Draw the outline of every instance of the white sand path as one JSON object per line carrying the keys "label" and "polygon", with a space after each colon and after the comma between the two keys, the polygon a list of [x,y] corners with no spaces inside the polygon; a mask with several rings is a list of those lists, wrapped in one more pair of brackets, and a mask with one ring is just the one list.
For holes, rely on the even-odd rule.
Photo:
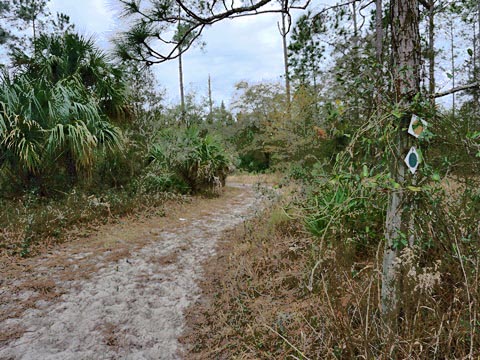
{"label": "white sand path", "polygon": [[[202,275],[202,263],[215,253],[216,244],[223,232],[234,227],[254,214],[259,205],[258,196],[247,186],[234,196],[227,199],[209,213],[183,214],[180,220],[181,226],[173,229],[159,229],[153,236],[155,240],[123,259],[103,265],[98,272],[86,280],[77,280],[69,283],[67,292],[55,301],[24,312],[20,317],[6,320],[0,326],[22,325],[26,330],[21,337],[0,348],[0,359],[50,360],[143,359],[180,359],[181,345],[178,340],[185,328],[184,310],[199,298],[197,282]],[[166,262],[161,259],[172,259]]]}

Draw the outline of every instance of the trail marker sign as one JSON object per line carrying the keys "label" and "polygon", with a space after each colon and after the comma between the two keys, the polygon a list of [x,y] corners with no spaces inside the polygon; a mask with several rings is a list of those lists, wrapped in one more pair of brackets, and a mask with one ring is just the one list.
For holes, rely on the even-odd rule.
{"label": "trail marker sign", "polygon": [[406,157],[405,160],[404,160],[409,169],[412,174],[415,174],[419,164],[419,155],[417,152],[415,147],[411,147],[411,148]]}
{"label": "trail marker sign", "polygon": [[424,120],[418,117],[417,115],[413,114],[412,117],[408,130],[408,133],[413,136],[417,138],[421,136],[421,135],[427,127],[428,123]]}

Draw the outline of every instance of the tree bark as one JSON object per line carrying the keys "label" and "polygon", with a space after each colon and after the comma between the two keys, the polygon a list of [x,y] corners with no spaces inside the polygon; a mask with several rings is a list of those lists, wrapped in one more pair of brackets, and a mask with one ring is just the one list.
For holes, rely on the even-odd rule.
{"label": "tree bark", "polygon": [[[180,102],[181,120],[182,124],[187,125],[186,117],[185,100],[184,92],[183,71],[183,61],[182,56],[183,44],[179,42],[178,47],[178,56],[179,78],[180,98],[181,104]],[[181,17],[181,6],[179,6],[178,9],[178,16],[180,20]],[[177,31],[180,32],[181,26],[182,25],[179,19],[178,23]]]}
{"label": "tree bark", "polygon": [[[396,125],[397,133],[391,172],[393,178],[400,185],[399,189],[393,192],[390,196],[386,217],[385,232],[386,242],[384,251],[381,298],[384,320],[394,330],[398,317],[399,304],[398,300],[399,278],[395,265],[398,256],[400,240],[407,238],[410,222],[408,198],[403,191],[406,181],[406,167],[403,159],[412,143],[411,138],[404,129],[408,127],[411,115],[407,115],[400,119]],[[394,86],[397,103],[402,107],[408,107],[415,95],[419,92],[420,82],[420,45],[418,0],[391,0],[392,45],[394,73]]]}
{"label": "tree bark", "polygon": [[[359,38],[357,18],[357,9],[356,4],[357,0],[352,1],[352,11],[353,29],[354,31],[352,44],[353,48],[352,52],[354,64],[353,73],[354,78],[357,79],[359,75],[358,64],[357,66],[359,55],[358,57]],[[353,113],[354,121],[358,124],[360,116],[359,113],[359,95],[355,90],[354,97],[354,106]]]}
{"label": "tree bark", "polygon": [[181,120],[183,124],[186,124],[186,118],[185,120],[186,115],[185,102],[184,89],[183,74],[183,70],[182,55],[179,49],[180,53],[178,57],[179,75],[179,82],[180,94],[181,106],[180,104],[181,110]]}
{"label": "tree bark", "polygon": [[[474,32],[474,46],[476,43],[474,54],[474,81],[477,82],[480,80],[480,0],[477,6],[477,20],[478,24],[477,27],[478,33],[475,34],[475,29]],[[479,91],[474,92],[474,98],[475,106],[478,112],[480,106],[479,98],[480,96]]]}
{"label": "tree bark", "polygon": [[284,63],[285,85],[285,86],[287,105],[288,112],[290,111],[291,93],[290,83],[289,70],[288,59],[287,36],[288,32],[286,26],[286,20],[285,22],[286,13],[282,13],[282,24],[280,34],[281,32],[282,40],[283,51]]}
{"label": "tree bark", "polygon": [[[431,96],[435,93],[435,52],[434,44],[435,38],[435,25],[434,20],[435,12],[434,8],[435,0],[430,0],[429,5],[428,11],[429,27],[428,33],[429,37],[428,49],[429,69],[429,93]],[[434,104],[436,102],[432,96],[432,103]]]}
{"label": "tree bark", "polygon": [[378,116],[380,116],[381,108],[381,104],[383,89],[383,83],[381,80],[383,77],[383,39],[384,35],[383,26],[383,5],[382,0],[376,0],[376,23],[375,27],[376,33],[376,39],[375,43],[376,53],[376,59],[378,68],[376,72],[377,73],[377,77],[380,81],[377,86],[376,103],[377,101],[377,110]]}
{"label": "tree bark", "polygon": [[209,105],[209,112],[211,116],[213,112],[213,104],[212,93],[211,82],[211,78],[209,74],[208,81],[208,87]]}
{"label": "tree bark", "polygon": [[212,93],[211,82],[211,78],[209,74],[208,79],[208,96],[209,108],[209,112],[207,120],[210,124],[213,123],[213,104]]}
{"label": "tree bark", "polygon": [[[476,26],[476,22],[473,22],[473,39],[472,43],[473,47],[473,59],[472,63],[473,67],[472,72],[472,78],[475,83],[477,82],[478,78],[477,73],[478,75],[477,62],[477,41]],[[473,94],[474,104],[475,109],[478,109],[478,93],[476,90]]]}
{"label": "tree bark", "polygon": [[380,67],[382,63],[383,49],[383,7],[382,0],[376,0],[376,57],[379,67]]}
{"label": "tree bark", "polygon": [[[454,28],[453,21],[451,20],[450,24],[451,50],[451,64],[452,84],[452,88],[455,88],[456,82],[455,60],[454,45]],[[452,112],[453,118],[455,118],[456,108],[456,98],[455,93],[452,93]]]}

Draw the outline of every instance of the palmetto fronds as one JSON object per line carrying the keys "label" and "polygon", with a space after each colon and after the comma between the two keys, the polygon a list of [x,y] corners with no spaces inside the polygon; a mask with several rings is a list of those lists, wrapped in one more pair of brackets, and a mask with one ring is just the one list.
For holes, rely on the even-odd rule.
{"label": "palmetto fronds", "polygon": [[0,168],[8,166],[10,171],[41,175],[48,169],[63,167],[75,167],[75,171],[84,170],[88,171],[94,164],[96,152],[103,147],[109,149],[120,148],[122,144],[122,134],[120,129],[112,124],[108,116],[121,110],[127,99],[125,86],[121,80],[121,72],[109,63],[106,55],[96,49],[92,41],[73,34],[59,35],[41,35],[37,41],[37,52],[21,70],[12,76],[4,72],[0,78]]}
{"label": "palmetto fronds", "polygon": [[13,163],[25,170],[33,172],[37,169],[40,163],[41,151],[41,129],[38,123],[32,120],[26,120],[20,116],[16,115],[15,116],[9,115],[6,111],[6,106],[2,102],[0,113],[0,148],[1,152],[0,161],[0,166],[7,162]]}
{"label": "palmetto fronds", "polygon": [[174,171],[181,179],[187,183],[194,192],[214,185],[219,180],[223,181],[228,172],[231,160],[221,144],[216,138],[210,135],[201,136],[198,129],[192,127],[182,131],[168,132],[163,133],[160,141],[150,150],[151,158],[163,168],[170,171]]}

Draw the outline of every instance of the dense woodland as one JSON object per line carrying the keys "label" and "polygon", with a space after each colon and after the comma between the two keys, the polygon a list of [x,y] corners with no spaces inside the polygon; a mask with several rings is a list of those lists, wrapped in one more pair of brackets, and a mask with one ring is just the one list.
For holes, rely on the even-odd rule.
{"label": "dense woodland", "polygon": [[[251,243],[276,245],[272,241],[295,243],[297,250],[274,253],[259,245],[261,259],[270,259],[263,276],[246,272],[229,298],[219,298],[217,306],[223,306],[223,322],[235,330],[228,347],[213,324],[202,340],[219,349],[217,355],[256,358],[440,358],[477,358],[480,354],[480,2],[473,0],[352,0],[326,5],[319,1],[258,0],[252,1],[118,0],[124,25],[114,39],[114,52],[108,53],[75,29],[67,14],[50,14],[47,0],[0,1],[1,70],[0,96],[0,251],[6,256],[30,256],[46,245],[61,241],[64,229],[100,218],[130,213],[187,194],[216,194],[231,172],[274,173],[281,177],[278,186],[290,190],[262,227],[269,231],[249,234]],[[221,20],[276,12],[284,54],[282,82],[238,82],[230,107],[206,94],[184,93],[182,63],[190,48],[202,43],[202,31]],[[180,104],[172,106],[165,102],[151,68],[171,60],[179,63]],[[285,295],[291,309],[289,313],[257,305],[262,292],[273,298]],[[290,269],[297,275],[291,282],[288,275],[276,288],[274,277]],[[413,124],[418,138],[407,133],[413,116],[426,121]],[[413,146],[418,156],[416,163],[404,160]],[[261,325],[260,309],[268,326]],[[258,268],[262,262],[253,260],[251,266]],[[216,308],[211,317],[219,316]]]}

